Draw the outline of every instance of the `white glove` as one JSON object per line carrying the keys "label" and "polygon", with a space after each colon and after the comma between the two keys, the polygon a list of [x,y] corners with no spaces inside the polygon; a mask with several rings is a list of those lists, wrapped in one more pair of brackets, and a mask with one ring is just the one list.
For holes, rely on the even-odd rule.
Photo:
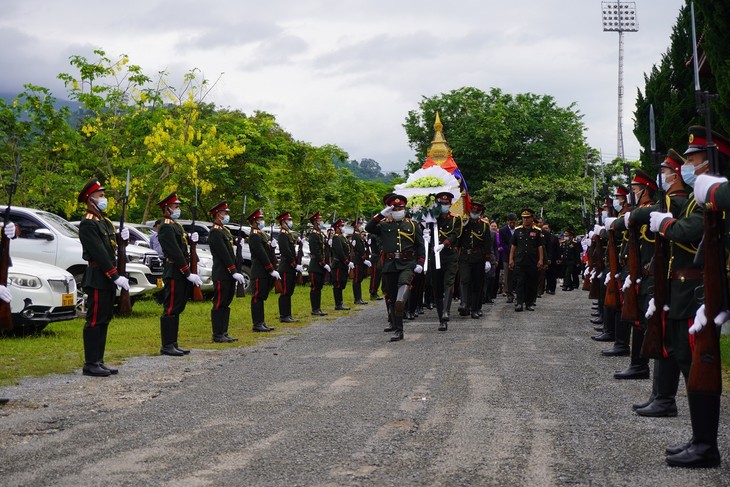
{"label": "white glove", "polygon": [[612,225],[617,219],[616,217],[607,217],[605,220],[605,227],[606,229],[610,229]]}
{"label": "white glove", "polygon": [[592,280],[596,278],[596,271],[594,270],[592,270],[590,275]]}
{"label": "white glove", "polygon": [[5,226],[3,230],[4,234],[8,239],[12,239],[15,237],[16,233],[16,227],[14,223],[9,221],[8,225]]}
{"label": "white glove", "polygon": [[662,226],[663,221],[668,218],[673,218],[673,214],[666,212],[668,213],[656,212],[650,212],[650,230],[655,233],[659,231]]}
{"label": "white glove", "polygon": [[610,271],[608,274],[607,272],[604,281],[604,285],[608,285],[611,279],[611,276]]}
{"label": "white glove", "polygon": [[280,274],[275,270],[274,270],[269,273],[270,276],[275,278],[276,280],[280,280],[281,278]]}
{"label": "white glove", "polygon": [[120,237],[123,241],[128,241],[129,239],[129,229],[125,227],[121,229],[119,233]]}
{"label": "white glove", "polygon": [[194,233],[190,234],[190,238],[192,242],[197,243],[199,239],[199,236],[197,232],[192,232]]}
{"label": "white glove", "polygon": [[627,212],[623,214],[626,227],[628,227],[630,224],[630,211],[627,211]]}
{"label": "white glove", "polygon": [[417,274],[421,274],[423,271],[423,266],[422,266],[419,264],[417,264],[414,269],[414,272]]}
{"label": "white glove", "polygon": [[384,217],[388,217],[392,214],[393,210],[393,208],[392,206],[388,206],[381,210],[380,214]]}
{"label": "white glove", "polygon": [[244,284],[244,276],[240,273],[236,272],[232,274],[233,279],[239,283],[240,284]]}
{"label": "white glove", "polygon": [[327,264],[326,263],[323,267],[327,272],[331,272],[331,267]]}
{"label": "white glove", "polygon": [[367,267],[371,267],[372,265],[372,264],[369,260],[365,259],[367,260],[363,260],[363,264],[367,266]]}
{"label": "white glove", "polygon": [[439,244],[434,245],[434,252],[440,252],[444,247],[444,245],[439,243]]}
{"label": "white glove", "polygon": [[270,246],[274,249],[276,249],[278,247],[278,243],[277,240],[273,239],[270,242]]}
{"label": "white glove", "polygon": [[0,285],[0,299],[7,303],[10,303],[12,299],[12,296],[10,292],[7,288],[6,286]]}
{"label": "white glove", "polygon": [[129,291],[130,287],[129,285],[129,281],[126,277],[119,275],[114,281],[115,284],[119,287],[127,291]]}
{"label": "white glove", "polygon": [[656,308],[654,298],[651,298],[648,304],[647,310],[645,314],[645,316],[647,319],[651,318],[656,310]]}
{"label": "white glove", "polygon": [[348,265],[348,270],[353,270],[355,268],[355,264],[353,262],[349,262]]}
{"label": "white glove", "polygon": [[624,292],[631,286],[632,282],[629,274],[626,278],[622,287],[622,291],[624,291]]}
{"label": "white glove", "polygon": [[[700,331],[706,326],[707,322],[706,311],[704,303],[698,309],[696,312],[694,321],[693,325],[689,329],[689,333],[693,335]],[[720,327],[723,323],[727,321],[730,316],[730,311],[724,310],[718,313],[714,320],[716,326]]]}
{"label": "white glove", "polygon": [[490,271],[492,266],[491,267],[491,262],[487,261],[485,261],[485,265],[484,268],[485,272],[489,272]]}
{"label": "white glove", "polygon": [[202,284],[202,280],[197,274],[191,273],[192,274],[188,275],[186,279],[191,282],[194,286],[200,287]]}
{"label": "white glove", "polygon": [[352,239],[351,242],[351,246],[354,247],[356,246],[356,242],[355,239]]}
{"label": "white glove", "polygon": [[327,242],[328,246],[330,246],[331,247],[333,242],[332,238],[331,240],[330,238]]}
{"label": "white glove", "polygon": [[589,239],[593,237],[595,233],[592,229],[590,232],[589,230],[588,237]]}
{"label": "white glove", "polygon": [[727,178],[714,176],[707,174],[698,175],[694,185],[694,195],[695,199],[699,205],[703,206],[706,202],[709,190],[714,185],[718,183],[726,183],[728,182]]}
{"label": "white glove", "polygon": [[296,266],[295,271],[298,273],[303,273],[303,266],[300,264]]}
{"label": "white glove", "polygon": [[593,230],[594,234],[600,234],[600,233],[603,228],[601,225],[595,224]]}
{"label": "white glove", "polygon": [[587,277],[590,273],[590,268],[588,267],[587,266],[583,273],[584,277]]}

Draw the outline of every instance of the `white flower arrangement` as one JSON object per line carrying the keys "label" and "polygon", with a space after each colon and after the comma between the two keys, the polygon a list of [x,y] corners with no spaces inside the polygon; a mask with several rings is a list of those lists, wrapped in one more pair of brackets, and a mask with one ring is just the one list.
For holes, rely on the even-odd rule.
{"label": "white flower arrangement", "polygon": [[408,200],[407,205],[413,218],[420,220],[438,216],[434,198],[429,196],[444,192],[450,192],[453,196],[452,204],[459,200],[461,196],[459,181],[447,171],[439,166],[430,166],[432,167],[417,170],[409,176],[406,182],[395,186],[394,192],[405,196]]}

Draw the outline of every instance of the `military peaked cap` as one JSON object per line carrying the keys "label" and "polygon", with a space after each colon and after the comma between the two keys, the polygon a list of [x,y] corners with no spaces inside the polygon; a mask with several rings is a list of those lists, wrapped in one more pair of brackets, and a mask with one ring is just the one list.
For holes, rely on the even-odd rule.
{"label": "military peaked cap", "polygon": [[181,204],[182,202],[177,196],[176,192],[173,192],[161,200],[157,203],[160,208],[163,208],[171,204]]}
{"label": "military peaked cap", "polygon": [[407,198],[404,196],[392,193],[387,200],[385,204],[389,206],[405,206],[407,202]]}
{"label": "military peaked cap", "polygon": [[642,185],[646,186],[655,192],[658,189],[656,181],[651,178],[646,172],[640,169],[636,169],[635,174],[633,180],[631,184],[634,185]]}
{"label": "military peaked cap", "polygon": [[475,213],[480,213],[484,211],[486,207],[482,204],[471,200],[470,205],[470,211],[477,212]]}
{"label": "military peaked cap", "polygon": [[[688,146],[683,155],[686,155],[707,150],[707,131],[705,127],[701,126],[691,126],[689,129],[689,135]],[[712,141],[716,146],[719,153],[730,157],[730,141],[725,137],[714,131],[712,131]]]}
{"label": "military peaked cap", "polygon": [[253,223],[256,219],[261,218],[263,218],[263,214],[261,210],[257,208],[254,212],[249,215],[246,219],[249,223]]}
{"label": "military peaked cap", "polygon": [[534,217],[535,212],[531,209],[527,208],[525,208],[521,210],[521,217]]}
{"label": "military peaked cap", "polygon": [[93,178],[89,181],[88,181],[81,191],[78,196],[78,202],[81,202],[85,203],[90,195],[97,191],[102,191],[106,189],[102,186],[97,178]]}
{"label": "military peaked cap", "polygon": [[319,212],[315,212],[315,213],[307,219],[310,221],[313,225],[317,219],[321,217],[321,215]]}
{"label": "military peaked cap", "polygon": [[290,219],[292,218],[290,213],[286,211],[284,211],[275,218],[276,220],[280,222],[286,219]]}
{"label": "military peaked cap", "polygon": [[622,196],[627,197],[629,193],[629,190],[624,186],[623,185],[619,185],[616,189],[614,193],[614,196]]}
{"label": "military peaked cap", "polygon": [[451,203],[454,197],[454,196],[451,192],[445,191],[437,194],[435,195],[437,203]]}
{"label": "military peaked cap", "polygon": [[210,207],[209,213],[213,216],[215,216],[218,212],[223,211],[225,210],[230,211],[230,209],[226,200],[222,201],[211,208]]}

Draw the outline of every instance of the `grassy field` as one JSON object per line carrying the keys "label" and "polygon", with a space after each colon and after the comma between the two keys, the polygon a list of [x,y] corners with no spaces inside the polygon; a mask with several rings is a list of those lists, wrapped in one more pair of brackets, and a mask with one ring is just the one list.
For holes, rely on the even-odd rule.
{"label": "grassy field", "polygon": [[[71,373],[80,369],[84,362],[82,336],[83,319],[52,323],[36,336],[17,338],[0,338],[0,386],[14,385],[26,377]],[[132,316],[125,318],[115,318],[109,328],[104,362],[110,365],[119,365],[128,357],[159,354],[160,342],[159,318],[161,314],[161,307],[150,298],[138,300],[134,305]],[[179,344],[185,348],[220,349],[249,346],[273,333],[255,333],[251,331],[250,296],[233,299],[229,334],[240,341],[227,344],[213,343],[210,316],[211,302],[189,302],[180,319]],[[266,302],[266,323],[277,330],[302,328],[313,321],[309,299],[309,286],[297,286],[292,299],[293,316],[300,320],[296,323],[284,324],[279,322],[278,297],[272,292]],[[327,285],[322,292],[322,308],[328,315],[317,320],[331,320],[347,315],[353,311],[334,311],[332,288]],[[363,307],[353,305],[352,291],[345,290],[345,305],[355,310]]]}

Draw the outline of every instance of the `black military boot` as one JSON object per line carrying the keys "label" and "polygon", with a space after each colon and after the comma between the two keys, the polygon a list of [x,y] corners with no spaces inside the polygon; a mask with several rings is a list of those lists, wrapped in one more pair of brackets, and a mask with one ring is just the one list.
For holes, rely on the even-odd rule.
{"label": "black military boot", "polygon": [[310,293],[310,301],[312,309],[312,315],[319,316],[325,316],[328,314],[321,310],[321,293]]}
{"label": "black military boot", "polygon": [[600,351],[603,356],[626,356],[630,355],[629,340],[632,324],[625,321],[621,320],[617,312],[616,316],[615,327],[615,335],[614,333],[615,341],[612,348]]}
{"label": "black military boot", "polygon": [[641,358],[641,350],[644,338],[644,331],[640,327],[632,326],[631,329],[632,336],[630,353],[631,359],[630,366],[623,370],[617,371],[614,375],[614,379],[625,379],[629,380],[636,379],[647,379],[651,376],[648,364],[649,359]]}
{"label": "black military boot", "polygon": [[337,288],[333,288],[333,292],[335,301],[335,310],[350,310],[350,308],[343,305],[343,293],[342,289]]}
{"label": "black military boot", "polygon": [[211,318],[212,334],[212,338],[213,342],[220,343],[227,342],[223,334],[222,330],[220,313],[220,309],[216,310],[211,310],[210,314]]}
{"label": "black military boot", "polygon": [[265,324],[264,301],[259,301],[251,304],[252,324],[252,331],[257,332],[268,332],[274,329]]}
{"label": "black military boot", "polygon": [[357,283],[353,281],[352,285],[353,289],[354,303],[360,305],[364,305],[368,304],[367,302],[362,299],[362,294],[361,283]]}
{"label": "black military boot", "polygon": [[176,329],[173,334],[173,323],[176,317],[172,316],[162,316],[160,319],[160,325],[161,341],[162,345],[159,354],[173,356],[182,356],[185,354],[180,350],[179,350],[173,345],[176,338]]}
{"label": "black military boot", "polygon": [[190,353],[190,349],[184,349],[179,346],[177,340],[178,340],[179,322],[179,315],[174,317],[174,321],[172,323],[172,336],[174,339],[173,346],[179,351],[186,355]]}
{"label": "black military boot", "polygon": [[679,383],[680,370],[676,361],[668,359],[655,360],[654,374],[654,378],[656,385],[656,395],[650,404],[644,407],[634,410],[638,415],[649,417],[675,417],[678,413],[675,399]]}
{"label": "black military boot", "polygon": [[612,309],[604,308],[604,325],[602,333],[591,337],[594,341],[604,342],[615,341],[616,310]]}
{"label": "black military boot", "polygon": [[720,408],[720,394],[712,394],[688,392],[688,397],[693,435],[692,441],[688,448],[680,452],[666,457],[666,461],[669,466],[692,468],[713,468],[720,465],[721,459],[717,444],[717,438]]}
{"label": "black military boot", "polygon": [[230,319],[230,308],[225,308],[221,309],[222,331],[223,336],[227,339],[228,342],[234,342],[239,340],[233,337],[229,337],[228,330]]}
{"label": "black military boot", "polygon": [[101,361],[99,362],[100,367],[110,372],[111,375],[115,375],[119,373],[117,368],[107,366],[104,362],[104,358],[105,348],[107,338],[108,324],[105,325],[101,325],[100,332],[101,336],[100,341],[100,357]]}
{"label": "black military boot", "polygon": [[394,333],[390,340],[391,341],[398,341],[403,340],[404,336],[403,321],[403,317],[406,303],[410,294],[408,285],[401,285],[398,289],[396,300],[393,310],[393,323]]}
{"label": "black military boot", "polygon": [[386,332],[391,332],[395,331],[395,328],[393,322],[393,305],[389,298],[387,301],[386,299],[386,306],[388,322],[388,326],[382,331]]}
{"label": "black military boot", "polygon": [[661,373],[657,371],[658,369],[657,360],[654,360],[654,371],[652,379],[652,390],[648,400],[642,403],[634,404],[633,403],[632,408],[635,412],[638,409],[644,408],[651,404],[654,400],[657,394],[657,390],[658,388],[657,383],[658,379],[657,378]]}
{"label": "black military boot", "polygon": [[468,286],[464,285],[465,284],[460,284],[460,304],[458,310],[459,316],[470,316],[470,299]]}
{"label": "black military boot", "polygon": [[101,367],[102,355],[100,343],[102,337],[100,325],[92,327],[85,327],[83,330],[83,335],[85,362],[82,371],[82,375],[101,377],[111,376],[111,372]]}

